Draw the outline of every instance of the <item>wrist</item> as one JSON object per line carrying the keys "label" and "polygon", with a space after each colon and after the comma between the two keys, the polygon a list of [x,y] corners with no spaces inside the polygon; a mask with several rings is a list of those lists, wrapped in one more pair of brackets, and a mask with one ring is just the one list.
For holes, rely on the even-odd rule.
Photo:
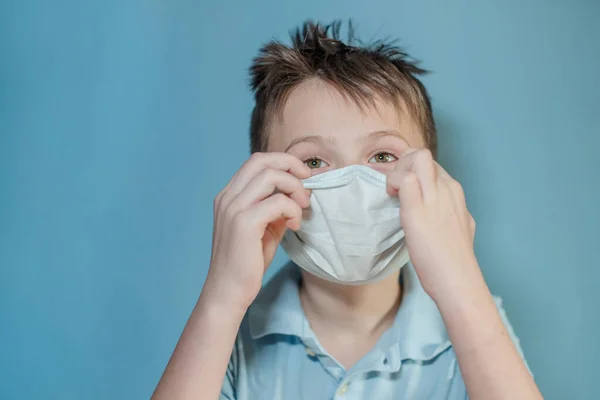
{"label": "wrist", "polygon": [[495,304],[492,296],[482,276],[480,278],[461,282],[461,284],[453,286],[443,291],[439,291],[431,296],[441,313],[464,314],[470,313],[475,309],[480,310],[485,309],[489,306],[495,308]]}
{"label": "wrist", "polygon": [[245,312],[257,296],[262,286],[262,275],[252,274],[238,273],[225,265],[217,265],[212,262],[202,290],[201,297],[212,303],[219,305],[223,308],[237,308],[241,309]]}
{"label": "wrist", "polygon": [[475,256],[466,258],[464,261],[454,263],[451,265],[445,264],[438,268],[438,271],[444,271],[447,273],[440,273],[437,280],[423,285],[424,289],[439,307],[447,305],[449,306],[463,302],[468,299],[476,300],[489,295],[489,290]]}
{"label": "wrist", "polygon": [[224,315],[243,316],[246,312],[253,300],[253,297],[245,296],[243,292],[221,282],[216,281],[208,277],[206,281],[199,297],[195,308],[205,310],[208,312]]}
{"label": "wrist", "polygon": [[437,307],[443,319],[453,344],[463,354],[483,348],[506,338],[507,334],[493,298],[482,277],[478,282],[474,282],[469,286],[464,286],[460,293],[448,291],[434,299]]}
{"label": "wrist", "polygon": [[210,294],[203,290],[193,310],[192,314],[203,320],[208,320],[220,324],[226,324],[231,323],[235,324],[240,323],[248,309],[241,302],[233,301],[228,302],[227,300]]}

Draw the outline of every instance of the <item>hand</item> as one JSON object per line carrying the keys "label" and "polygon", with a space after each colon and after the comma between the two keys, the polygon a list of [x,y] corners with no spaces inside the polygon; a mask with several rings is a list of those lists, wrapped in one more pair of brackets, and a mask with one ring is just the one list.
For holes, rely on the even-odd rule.
{"label": "hand", "polygon": [[426,149],[409,149],[401,155],[393,171],[387,175],[387,190],[390,195],[398,195],[400,200],[400,215],[405,234],[406,244],[413,264],[425,291],[434,299],[450,291],[460,291],[471,278],[477,278],[481,273],[477,264],[473,248],[475,222],[467,209],[463,190],[460,184],[455,180],[433,159],[430,151]]}
{"label": "hand", "polygon": [[203,293],[206,289],[221,302],[247,309],[260,290],[264,273],[272,261],[278,246],[287,228],[295,230],[299,229],[302,216],[302,208],[309,207],[309,193],[303,186],[300,180],[311,176],[311,171],[304,163],[294,156],[283,153],[255,153],[239,170],[224,189],[217,195],[214,205],[214,224],[212,253],[210,267]]}
{"label": "hand", "polygon": [[463,191],[459,183],[448,175],[446,171],[433,160],[429,150],[408,149],[399,159],[387,178],[388,194],[400,196],[400,215],[410,256],[423,287],[435,302],[443,318],[470,398],[475,399],[501,398],[538,399],[542,397],[513,343],[484,280],[476,260],[473,248],[475,223],[467,209]]}

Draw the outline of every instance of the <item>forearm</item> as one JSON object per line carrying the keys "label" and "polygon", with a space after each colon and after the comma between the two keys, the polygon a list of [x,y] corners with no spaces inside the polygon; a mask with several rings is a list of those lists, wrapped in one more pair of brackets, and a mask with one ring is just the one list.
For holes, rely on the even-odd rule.
{"label": "forearm", "polygon": [[152,397],[153,400],[181,400],[185,399],[202,400],[214,400],[218,399],[228,363],[239,327],[244,314],[244,309],[223,305],[210,300],[210,296],[203,292],[186,325],[174,352]]}
{"label": "forearm", "polygon": [[437,303],[444,320],[455,351],[470,400],[517,399],[542,399],[541,395],[511,339],[507,330],[503,323],[489,290],[477,266],[474,273],[464,277],[460,290],[455,291],[456,295],[438,296]]}

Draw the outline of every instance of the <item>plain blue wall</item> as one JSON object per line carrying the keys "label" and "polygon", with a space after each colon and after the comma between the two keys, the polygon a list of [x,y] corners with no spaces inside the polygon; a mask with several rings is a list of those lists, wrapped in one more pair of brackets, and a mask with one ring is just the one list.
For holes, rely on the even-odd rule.
{"label": "plain blue wall", "polygon": [[[547,399],[592,399],[598,380],[598,286],[600,162],[596,154],[600,145],[599,75],[600,67],[600,1],[364,1],[221,1],[1,1],[0,5],[0,399],[141,399],[150,397],[202,286],[210,258],[213,198],[248,155],[247,127],[252,104],[245,73],[260,44],[274,36],[284,38],[290,29],[306,19],[355,18],[362,38],[399,37],[411,53],[435,73],[425,79],[433,97],[440,131],[441,161],[464,185],[471,211],[478,222],[477,253],[492,290],[502,297],[538,382]],[[285,262],[280,253],[275,263]]]}

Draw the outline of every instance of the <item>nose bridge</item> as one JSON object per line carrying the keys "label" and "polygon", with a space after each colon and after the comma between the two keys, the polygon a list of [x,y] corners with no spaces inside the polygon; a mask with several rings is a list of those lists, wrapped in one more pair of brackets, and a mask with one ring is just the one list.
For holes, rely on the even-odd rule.
{"label": "nose bridge", "polygon": [[341,168],[352,165],[363,164],[362,155],[362,150],[359,142],[357,141],[349,135],[333,143],[332,150],[334,152],[335,166],[337,168]]}

